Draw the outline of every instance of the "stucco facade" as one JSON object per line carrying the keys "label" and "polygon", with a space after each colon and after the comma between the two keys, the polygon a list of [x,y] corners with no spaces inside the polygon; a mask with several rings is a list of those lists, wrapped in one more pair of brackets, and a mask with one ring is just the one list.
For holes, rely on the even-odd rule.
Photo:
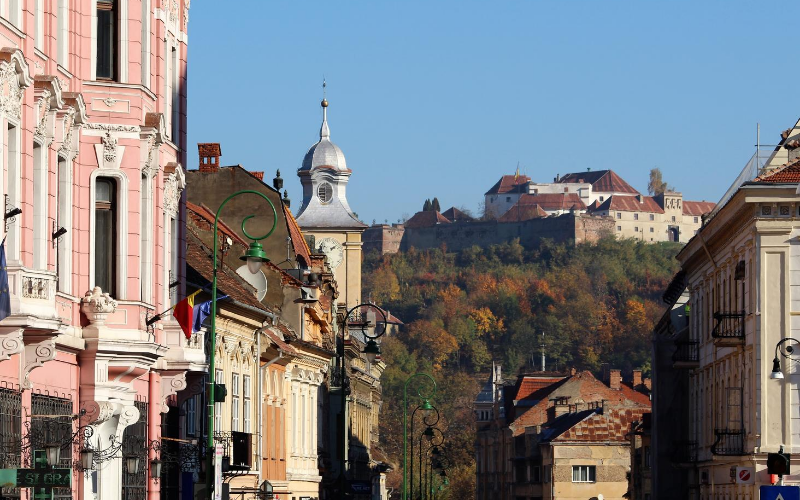
{"label": "stucco facade", "polygon": [[[149,477],[149,460],[157,455],[149,444],[160,439],[162,418],[169,410],[168,400],[187,385],[187,374],[205,369],[202,349],[183,340],[169,315],[148,326],[147,320],[171,306],[185,291],[171,282],[183,282],[184,154],[186,131],[186,72],[188,1],[122,0],[111,5],[97,0],[0,3],[0,158],[5,211],[22,210],[3,227],[8,267],[12,314],[0,323],[0,379],[4,392],[3,429],[23,429],[16,438],[40,447],[25,430],[42,425],[41,411],[79,417],[64,425],[64,432],[84,425],[94,433],[84,444],[100,451],[122,447],[101,462],[98,456],[88,474],[73,474],[73,498],[158,498],[160,485]],[[120,456],[134,452],[141,455],[139,471],[128,471]],[[72,464],[79,457],[63,442],[62,466]],[[21,465],[6,454],[4,468]],[[26,409],[19,418],[13,416],[15,407]]]}
{"label": "stucco facade", "polygon": [[[783,445],[787,452],[795,453],[799,450],[797,416],[800,409],[795,384],[796,363],[783,363],[785,379],[770,380],[776,345],[783,337],[795,337],[796,269],[800,254],[795,243],[800,230],[798,221],[800,165],[795,163],[768,172],[739,186],[735,193],[678,255],[682,270],[664,297],[671,304],[684,301],[684,329],[673,330],[674,351],[672,372],[679,371],[688,375],[688,391],[679,394],[679,405],[688,408],[689,419],[681,429],[675,429],[682,437],[681,441],[667,442],[662,431],[656,433],[659,458],[670,455],[674,464],[683,468],[688,491],[687,498],[721,499],[736,495],[746,498],[757,498],[759,485],[770,484],[766,469],[766,456]],[[731,467],[752,467],[755,484],[731,483]],[[670,426],[668,408],[662,406],[656,413],[656,428]],[[656,495],[667,476],[656,475],[654,489]],[[789,475],[784,484],[797,484]],[[668,369],[664,376],[675,378]],[[688,300],[679,296],[685,290]]]}

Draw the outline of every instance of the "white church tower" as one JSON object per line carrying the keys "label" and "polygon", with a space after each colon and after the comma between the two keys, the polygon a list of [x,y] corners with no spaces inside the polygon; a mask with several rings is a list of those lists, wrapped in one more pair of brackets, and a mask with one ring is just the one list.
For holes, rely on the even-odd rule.
{"label": "white church tower", "polygon": [[346,196],[346,187],[352,172],[347,167],[345,158],[340,148],[331,142],[327,116],[328,101],[324,98],[321,103],[322,111],[322,123],[320,131],[320,140],[309,149],[298,172],[303,188],[303,200],[296,219],[304,234],[314,236],[316,243],[312,251],[323,253],[327,256],[339,287],[339,294],[349,309],[361,302],[361,267],[362,233],[368,227],[357,218],[350,208]]}

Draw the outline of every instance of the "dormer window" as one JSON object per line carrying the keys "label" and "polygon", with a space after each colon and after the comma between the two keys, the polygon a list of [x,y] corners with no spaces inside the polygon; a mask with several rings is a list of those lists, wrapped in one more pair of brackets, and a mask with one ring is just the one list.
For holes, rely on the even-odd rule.
{"label": "dormer window", "polygon": [[319,185],[317,193],[319,199],[321,203],[326,204],[330,202],[332,198],[332,186],[326,182]]}

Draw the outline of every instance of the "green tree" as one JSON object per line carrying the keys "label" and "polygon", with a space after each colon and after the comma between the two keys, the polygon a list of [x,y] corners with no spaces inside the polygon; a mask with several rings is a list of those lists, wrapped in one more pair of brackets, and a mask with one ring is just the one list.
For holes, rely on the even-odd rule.
{"label": "green tree", "polygon": [[438,212],[441,212],[441,209],[439,201],[437,197],[434,197],[431,204],[431,210]]}
{"label": "green tree", "polygon": [[430,211],[432,206],[430,199],[426,199],[423,205],[423,207],[422,211]]}

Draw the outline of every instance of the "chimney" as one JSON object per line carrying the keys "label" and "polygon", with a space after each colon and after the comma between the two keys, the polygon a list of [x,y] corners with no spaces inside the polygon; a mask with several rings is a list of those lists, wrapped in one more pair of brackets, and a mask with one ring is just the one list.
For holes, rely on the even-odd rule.
{"label": "chimney", "polygon": [[250,173],[255,177],[261,181],[263,182],[264,172],[259,172],[251,171]]}
{"label": "chimney", "polygon": [[563,415],[568,413],[570,410],[570,406],[568,402],[569,397],[559,397],[554,399],[554,404],[553,408],[554,412],[554,418],[557,418]]}
{"label": "chimney", "polygon": [[219,143],[198,143],[199,161],[199,170],[202,172],[217,172],[219,168],[219,161],[221,154],[221,148]]}
{"label": "chimney", "polygon": [[571,376],[575,376],[577,372],[576,368],[572,367],[570,370],[570,374]]}
{"label": "chimney", "polygon": [[652,383],[651,378],[645,378],[643,382],[645,387],[648,391],[651,391],[652,389]]}
{"label": "chimney", "polygon": [[620,390],[621,382],[622,378],[621,375],[621,371],[618,369],[611,369],[609,372],[609,379],[608,383],[609,387],[613,390]]}
{"label": "chimney", "polygon": [[643,195],[640,194],[636,196],[636,197],[639,202],[639,203],[643,203]]}
{"label": "chimney", "polygon": [[642,384],[642,371],[640,370],[633,370],[633,381],[632,379],[634,389],[638,389]]}

